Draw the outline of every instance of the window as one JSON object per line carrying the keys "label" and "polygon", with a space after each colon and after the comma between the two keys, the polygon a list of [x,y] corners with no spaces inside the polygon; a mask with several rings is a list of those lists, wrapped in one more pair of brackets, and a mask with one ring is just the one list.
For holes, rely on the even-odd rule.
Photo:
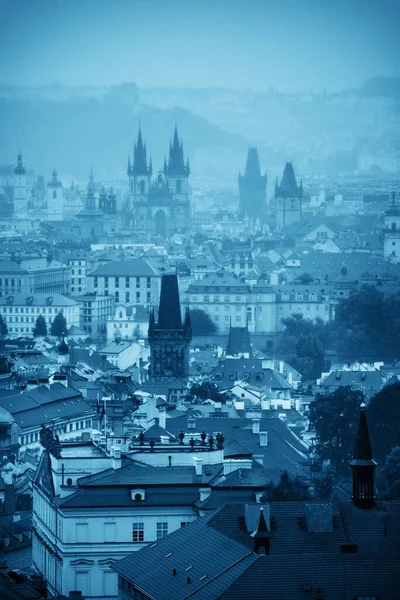
{"label": "window", "polygon": [[[133,523],[132,526],[132,541],[137,543],[139,542],[143,542],[144,540],[144,523]],[[158,536],[157,539],[159,539]],[[158,528],[158,523],[157,526]]]}
{"label": "window", "polygon": [[157,540],[161,539],[162,538],[167,535],[168,535],[168,522],[157,522],[156,526]]}
{"label": "window", "polygon": [[148,290],[151,286],[151,278],[149,277],[147,278],[146,279],[146,283]]}
{"label": "window", "polygon": [[209,302],[209,296],[208,295],[204,295],[204,302]]}
{"label": "window", "polygon": [[107,289],[108,286],[108,277],[105,277],[104,280],[104,284]]}
{"label": "window", "polygon": [[115,277],[115,288],[119,288],[119,277]]}
{"label": "window", "polygon": [[191,522],[181,522],[180,525],[181,528],[189,524]]}
{"label": "window", "polygon": [[94,287],[97,288],[98,286],[98,277],[95,277],[94,280]]}
{"label": "window", "polygon": [[136,292],[136,302],[140,302],[140,292]]}
{"label": "window", "polygon": [[53,199],[56,199],[57,197],[57,193],[54,189],[53,194]]}
{"label": "window", "polygon": [[129,277],[125,277],[125,287],[129,287]]}

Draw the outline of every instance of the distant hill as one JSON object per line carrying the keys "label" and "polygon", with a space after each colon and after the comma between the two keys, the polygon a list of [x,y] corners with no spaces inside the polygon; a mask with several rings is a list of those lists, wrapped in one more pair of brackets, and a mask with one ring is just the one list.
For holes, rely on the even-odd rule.
{"label": "distant hill", "polygon": [[0,89],[0,164],[8,164],[15,161],[17,152],[21,149],[26,163],[40,173],[49,174],[55,166],[59,173],[66,174],[85,180],[92,165],[96,177],[106,179],[125,178],[128,153],[132,154],[140,117],[148,151],[152,155],[154,170],[162,167],[164,156],[167,152],[176,119],[186,152],[192,160],[194,154],[212,152],[220,148],[229,148],[235,151],[246,152],[247,141],[238,134],[228,133],[218,126],[184,108],[161,109],[142,105],[136,101],[131,89],[121,86],[122,90],[113,87],[105,94],[96,93],[96,97],[90,97],[88,89],[81,98],[60,90],[55,90],[57,101],[48,99],[49,94],[22,94],[20,89],[13,97],[12,90],[2,94]]}

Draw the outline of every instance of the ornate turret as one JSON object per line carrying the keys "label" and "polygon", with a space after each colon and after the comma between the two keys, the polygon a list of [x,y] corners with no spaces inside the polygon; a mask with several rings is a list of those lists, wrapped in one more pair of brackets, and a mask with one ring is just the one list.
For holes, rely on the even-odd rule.
{"label": "ornate turret", "polygon": [[189,346],[191,338],[191,331],[190,316],[187,309],[184,322],[182,322],[177,274],[165,274],[162,278],[158,317],[156,322],[153,308],[150,312],[148,338],[151,352],[150,367],[150,378],[171,377],[187,377],[189,370]]}
{"label": "ornate turret", "polygon": [[112,186],[111,185],[110,189],[106,202],[106,208],[107,212],[111,214],[116,212],[116,196]]}
{"label": "ornate turret", "polygon": [[91,210],[96,208],[96,200],[95,193],[96,189],[94,179],[93,173],[93,169],[91,169],[90,176],[87,188],[86,200],[85,201],[86,208],[87,210]]}
{"label": "ornate turret", "polygon": [[239,174],[238,180],[239,190],[239,204],[240,212],[251,218],[258,218],[263,219],[266,215],[266,199],[267,177],[266,173],[262,175],[259,161],[258,150],[254,147],[250,147],[248,151],[244,175]]}
{"label": "ornate turret", "polygon": [[374,484],[374,471],[377,464],[373,458],[364,404],[362,403],[355,447],[352,461],[349,463],[353,472],[353,491],[352,498],[355,505],[361,508],[370,508],[375,505]]}

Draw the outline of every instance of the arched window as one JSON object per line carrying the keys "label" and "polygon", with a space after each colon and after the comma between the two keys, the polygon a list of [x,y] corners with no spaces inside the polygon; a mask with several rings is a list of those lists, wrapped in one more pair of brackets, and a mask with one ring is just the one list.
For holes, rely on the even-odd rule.
{"label": "arched window", "polygon": [[122,311],[119,311],[119,318],[122,318],[123,316],[123,315]]}
{"label": "arched window", "polygon": [[5,281],[5,286],[8,287],[8,278],[6,278]]}
{"label": "arched window", "polygon": [[57,197],[57,193],[55,189],[53,192],[53,199],[56,199]]}
{"label": "arched window", "polygon": [[182,191],[182,182],[179,178],[176,182],[176,191],[177,193],[181,193]]}
{"label": "arched window", "polygon": [[14,287],[15,285],[15,280],[13,279],[11,279],[11,287]]}
{"label": "arched window", "polygon": [[302,301],[303,299],[303,294],[298,292],[297,294],[296,292],[296,301]]}
{"label": "arched window", "polygon": [[396,223],[394,222],[392,222],[391,227],[392,231],[395,231],[396,229]]}

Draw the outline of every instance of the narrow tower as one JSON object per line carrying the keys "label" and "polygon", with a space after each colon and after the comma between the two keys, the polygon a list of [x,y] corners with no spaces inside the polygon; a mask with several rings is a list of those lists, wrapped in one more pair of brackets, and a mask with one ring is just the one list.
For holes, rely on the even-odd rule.
{"label": "narrow tower", "polygon": [[162,276],[159,308],[157,322],[153,308],[150,313],[148,336],[151,354],[150,363],[150,378],[154,380],[160,378],[187,378],[189,373],[189,347],[192,336],[191,332],[190,315],[187,308],[184,321],[182,323],[177,274],[166,274]]}
{"label": "narrow tower", "polygon": [[283,173],[280,185],[276,182],[275,190],[276,212],[276,225],[277,229],[283,228],[301,220],[302,218],[302,206],[303,190],[302,181],[298,186],[293,166],[291,162],[287,162]]}
{"label": "narrow tower", "polygon": [[22,160],[22,156],[19,152],[17,159],[17,165],[14,170],[14,216],[19,217],[27,212],[27,191],[26,170],[23,164]]}
{"label": "narrow tower", "polygon": [[353,472],[353,490],[352,497],[354,505],[361,508],[371,508],[375,504],[374,485],[374,471],[377,464],[373,458],[364,404],[362,403],[355,447],[352,461],[349,463]]}
{"label": "narrow tower", "polygon": [[393,191],[391,204],[385,212],[384,223],[385,223],[384,236],[384,256],[388,261],[396,264],[400,263],[400,209],[395,197],[395,193]]}
{"label": "narrow tower", "polygon": [[129,178],[130,192],[133,196],[135,202],[145,201],[149,191],[152,172],[151,161],[148,165],[147,158],[147,152],[146,145],[143,141],[141,129],[141,125],[139,123],[139,128],[137,141],[134,145],[133,156],[133,164],[130,163],[130,158],[128,158],[128,166],[127,173]]}
{"label": "narrow tower", "polygon": [[47,187],[46,194],[47,212],[47,216],[48,220],[53,221],[62,220],[63,216],[63,192],[62,183],[58,180],[56,171],[54,168],[52,175],[52,179],[48,182]]}
{"label": "narrow tower", "polygon": [[239,190],[239,211],[250,218],[264,220],[267,212],[266,199],[267,177],[266,173],[261,174],[258,152],[256,147],[249,147],[244,175],[239,174],[238,180]]}

